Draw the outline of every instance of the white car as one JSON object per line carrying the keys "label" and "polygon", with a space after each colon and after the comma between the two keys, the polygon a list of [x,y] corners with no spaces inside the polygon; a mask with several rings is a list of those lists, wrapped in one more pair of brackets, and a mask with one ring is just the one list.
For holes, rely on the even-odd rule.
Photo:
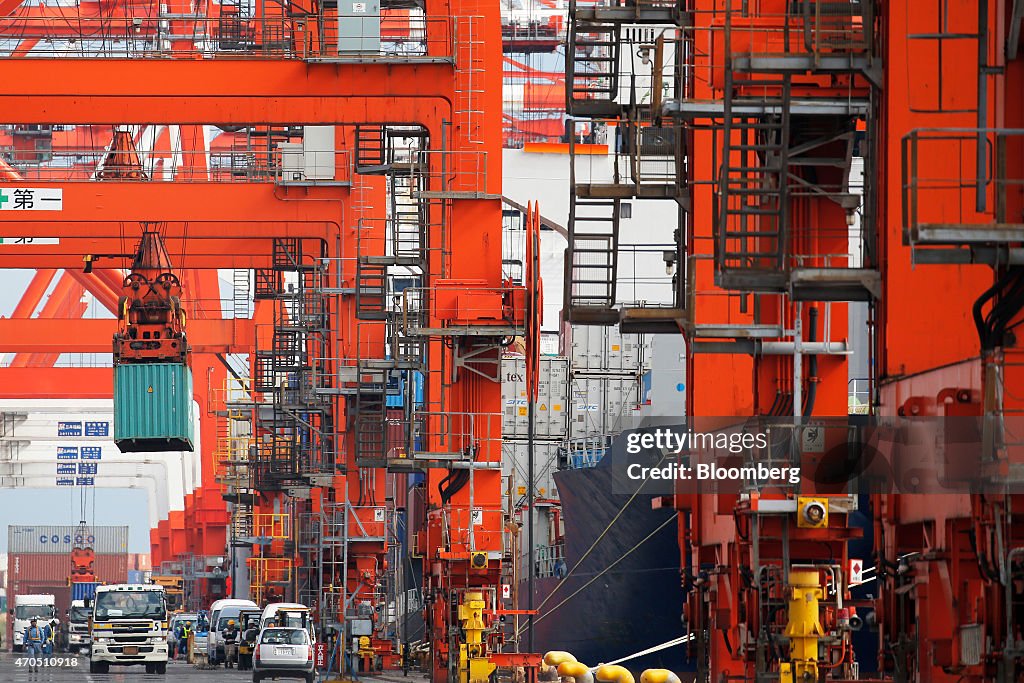
{"label": "white car", "polygon": [[316,677],[314,662],[314,646],[309,633],[305,628],[271,626],[263,629],[258,637],[253,658],[253,682],[257,683],[265,678],[302,678],[308,683],[313,683]]}

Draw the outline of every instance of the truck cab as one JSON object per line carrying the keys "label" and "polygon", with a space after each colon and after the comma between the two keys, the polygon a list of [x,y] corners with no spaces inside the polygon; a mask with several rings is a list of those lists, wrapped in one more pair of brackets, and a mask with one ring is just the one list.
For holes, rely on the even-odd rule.
{"label": "truck cab", "polygon": [[168,618],[164,587],[151,584],[118,584],[114,585],[97,586],[95,599],[90,601],[92,608],[92,647],[90,655],[90,673],[108,673],[110,666],[144,665],[147,673],[165,674],[168,660],[167,632],[168,628]]}
{"label": "truck cab", "polygon": [[90,647],[91,639],[89,622],[92,612],[86,605],[86,600],[82,599],[72,601],[68,614],[68,636],[67,641],[69,653],[87,653]]}
{"label": "truck cab", "polygon": [[31,619],[35,618],[40,626],[46,623],[51,623],[56,617],[56,611],[55,596],[51,594],[23,594],[15,596],[15,604],[12,611],[13,621],[13,644],[15,653],[23,651],[24,631],[29,627]]}

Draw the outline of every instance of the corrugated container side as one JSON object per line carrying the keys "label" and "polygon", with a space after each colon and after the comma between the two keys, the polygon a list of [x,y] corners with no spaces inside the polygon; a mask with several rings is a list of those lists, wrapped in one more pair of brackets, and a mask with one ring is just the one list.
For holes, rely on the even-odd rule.
{"label": "corrugated container side", "polygon": [[[538,393],[534,414],[535,437],[539,439],[561,439],[566,435],[568,426],[569,396],[568,390],[569,368],[567,358],[546,356],[540,358]],[[527,438],[529,429],[529,414],[525,359],[521,356],[505,356],[502,360],[502,401],[503,407],[502,430],[505,438]]]}
{"label": "corrugated container side", "polygon": [[139,584],[143,583],[143,573],[141,570],[129,569],[127,572],[127,583],[134,584]]}
{"label": "corrugated container side", "polygon": [[[70,556],[62,559],[50,553],[8,553],[8,588],[14,587],[15,592],[29,592],[16,587],[23,582],[42,582],[55,585],[66,585],[70,574],[71,565]],[[94,568],[98,582],[110,584],[126,582],[128,569],[127,565],[128,559],[127,554],[96,554]]]}
{"label": "corrugated container side", "polygon": [[[44,526],[10,525],[8,529],[8,553],[29,553],[68,554],[79,540],[78,526]],[[128,526],[96,526],[90,528],[89,534],[83,539],[97,554],[126,553],[128,548]]]}
{"label": "corrugated container side", "polygon": [[154,363],[150,364],[123,364],[115,366],[114,387],[114,440],[122,450],[134,451],[193,450],[194,428],[192,417],[192,369],[180,364]]}
{"label": "corrugated container side", "polygon": [[571,363],[573,372],[629,374],[638,374],[650,366],[650,336],[631,334],[621,334],[616,326],[569,325],[563,327],[562,353],[568,357]]}
{"label": "corrugated container side", "polygon": [[583,378],[575,377],[571,383],[570,437],[575,438],[615,433],[633,426],[633,422],[639,403],[641,382],[639,377],[617,377]]}
{"label": "corrugated container side", "polygon": [[[553,476],[558,466],[559,443],[540,441],[535,441],[534,446],[534,464],[535,496],[546,499],[555,499],[558,495]],[[511,492],[514,500],[527,494],[528,472],[528,442],[504,440],[502,447],[502,462],[503,476],[511,478]]]}
{"label": "corrugated container side", "polygon": [[95,596],[96,586],[101,584],[91,582],[71,583],[71,601],[78,600],[93,599]]}

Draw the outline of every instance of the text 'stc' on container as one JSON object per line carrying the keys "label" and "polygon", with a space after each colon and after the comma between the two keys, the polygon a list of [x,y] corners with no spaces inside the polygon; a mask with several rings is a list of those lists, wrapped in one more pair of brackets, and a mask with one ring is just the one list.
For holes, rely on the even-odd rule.
{"label": "text 'stc' on container", "polygon": [[122,452],[193,451],[194,429],[192,418],[192,377],[190,368],[180,364],[160,363],[144,364],[118,364],[114,369],[114,429],[115,443]]}

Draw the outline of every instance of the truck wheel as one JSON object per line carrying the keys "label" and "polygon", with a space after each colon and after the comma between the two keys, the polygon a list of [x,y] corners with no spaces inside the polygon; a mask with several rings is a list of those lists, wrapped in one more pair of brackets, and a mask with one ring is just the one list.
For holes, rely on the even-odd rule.
{"label": "truck wheel", "polygon": [[109,664],[105,662],[90,662],[90,673],[107,674],[109,671]]}
{"label": "truck wheel", "polygon": [[145,666],[145,670],[147,674],[153,674],[156,672],[155,669],[156,665],[152,663],[146,663]]}
{"label": "truck wheel", "polygon": [[161,675],[165,675],[167,668],[167,662],[160,662],[155,665],[155,673]]}
{"label": "truck wheel", "polygon": [[254,671],[252,678],[253,683],[260,683],[260,682],[262,678],[260,674]]}
{"label": "truck wheel", "polygon": [[22,645],[17,645],[17,644],[13,646],[13,651],[16,653],[20,653],[24,650]]}

